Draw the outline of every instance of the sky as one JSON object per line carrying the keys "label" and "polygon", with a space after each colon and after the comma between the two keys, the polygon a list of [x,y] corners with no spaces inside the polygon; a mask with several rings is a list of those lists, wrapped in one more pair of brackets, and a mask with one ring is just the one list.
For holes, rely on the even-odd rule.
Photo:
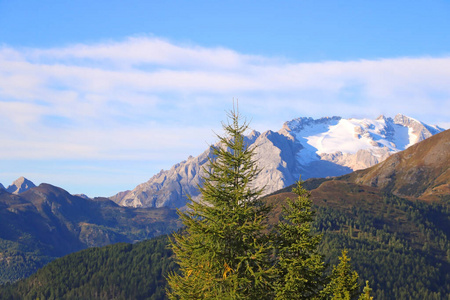
{"label": "sky", "polygon": [[162,169],[167,169],[191,155],[197,156],[216,140],[215,133],[221,133],[221,122],[226,120],[226,111],[233,107],[233,99],[239,101],[239,110],[251,123],[251,128],[262,132],[268,130],[278,131],[285,122],[300,117],[340,116],[346,118],[375,118],[382,114],[393,118],[398,112],[432,125],[450,129],[450,1],[137,1],[98,1],[0,0],[0,181],[5,187],[22,175],[37,184],[49,183],[63,188],[73,194],[85,193],[89,196],[110,196],[144,182]]}

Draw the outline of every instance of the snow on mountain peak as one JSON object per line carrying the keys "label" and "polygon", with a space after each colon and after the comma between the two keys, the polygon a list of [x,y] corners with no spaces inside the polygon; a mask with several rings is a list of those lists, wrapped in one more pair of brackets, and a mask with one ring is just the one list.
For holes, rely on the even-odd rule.
{"label": "snow on mountain peak", "polygon": [[[444,130],[423,123],[403,115],[399,114],[394,119],[382,115],[375,119],[358,119],[354,118],[346,119],[336,116],[317,119],[306,117],[297,118],[285,123],[281,129],[277,132],[269,130],[263,133],[253,131],[244,139],[248,145],[257,145],[255,152],[257,164],[262,171],[253,184],[259,187],[266,186],[266,193],[272,192],[294,183],[299,178],[322,177],[343,175],[352,171],[369,167],[382,161],[394,153],[406,149],[411,145],[421,141],[430,136]],[[122,205],[131,206],[158,207],[165,206],[182,207],[187,203],[186,195],[190,195],[194,201],[199,195],[197,188],[202,182],[203,167],[207,167],[208,160],[212,154],[209,149],[196,158],[190,157],[186,160],[173,166],[170,170],[163,171],[152,177],[149,181],[138,186],[132,191],[118,194],[111,199]]]}
{"label": "snow on mountain peak", "polygon": [[314,119],[310,117],[300,117],[284,123],[283,128],[284,128],[289,131],[300,131],[308,127],[311,127],[316,126],[322,124],[328,124],[339,121],[342,117],[334,116],[332,117],[325,117],[318,119]]}
{"label": "snow on mountain peak", "polygon": [[401,114],[397,114],[394,119],[394,123],[408,128],[409,140],[409,144],[405,148],[405,149],[414,144],[442,131],[444,130],[436,126],[431,126],[423,123],[413,118],[405,116]]}

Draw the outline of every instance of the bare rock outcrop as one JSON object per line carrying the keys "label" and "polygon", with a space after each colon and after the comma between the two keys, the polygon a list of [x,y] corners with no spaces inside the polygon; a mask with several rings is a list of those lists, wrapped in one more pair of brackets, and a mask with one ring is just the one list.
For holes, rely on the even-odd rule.
{"label": "bare rock outcrop", "polygon": [[34,183],[27,179],[23,177],[20,177],[11,184],[6,190],[7,191],[10,193],[15,194],[19,194],[28,190],[31,188],[36,187]]}
{"label": "bare rock outcrop", "polygon": [[[444,130],[436,126],[430,126],[411,118],[399,114],[394,119],[381,116],[374,120],[366,119],[344,119],[340,117],[328,117],[317,119],[302,117],[285,123],[278,133],[270,130],[263,133],[252,131],[246,138],[246,143],[251,147],[256,147],[255,152],[258,167],[262,170],[254,182],[255,187],[265,187],[265,194],[269,194],[292,184],[300,178],[339,176],[357,170],[368,168],[385,160],[391,155]],[[196,157],[190,157],[185,161],[178,163],[168,170],[162,170],[148,181],[139,185],[134,190],[122,192],[110,198],[117,203],[124,206],[141,207],[161,207],[165,206],[183,208],[188,200],[188,196],[195,200],[199,197],[198,186],[202,184],[202,177],[213,152],[209,149]],[[387,178],[379,178],[379,180],[390,180]]]}

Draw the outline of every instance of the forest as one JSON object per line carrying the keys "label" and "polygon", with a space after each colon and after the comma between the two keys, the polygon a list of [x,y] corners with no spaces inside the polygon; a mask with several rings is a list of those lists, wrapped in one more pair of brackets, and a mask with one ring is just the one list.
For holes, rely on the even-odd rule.
{"label": "forest", "polygon": [[[361,290],[365,279],[370,281],[374,299],[444,299],[450,295],[450,257],[447,245],[449,236],[448,223],[450,216],[448,205],[414,202],[391,195],[384,195],[384,211],[377,215],[368,212],[364,206],[350,208],[351,212],[339,209],[314,206],[316,213],[313,227],[316,232],[325,233],[319,248],[329,264],[336,264],[342,249],[348,248],[352,266],[359,273]],[[0,299],[165,299],[166,277],[168,273],[178,269],[168,245],[168,235],[134,244],[121,243],[104,247],[86,249],[55,260],[28,278],[15,283],[0,286]],[[419,230],[419,234],[413,237],[397,232],[397,225],[389,222],[388,216],[404,215],[406,219],[405,225],[413,231]]]}

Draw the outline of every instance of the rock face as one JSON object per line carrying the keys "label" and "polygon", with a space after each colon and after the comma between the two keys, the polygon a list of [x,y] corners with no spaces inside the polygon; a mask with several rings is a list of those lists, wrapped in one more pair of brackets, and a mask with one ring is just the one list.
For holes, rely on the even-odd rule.
{"label": "rock face", "polygon": [[[259,187],[265,186],[265,193],[269,194],[294,183],[300,176],[303,178],[337,176],[349,173],[355,170],[364,169],[383,161],[391,155],[444,130],[436,126],[430,126],[411,118],[398,114],[394,119],[381,116],[375,120],[363,119],[345,119],[338,117],[315,119],[303,117],[285,123],[279,132],[267,131],[261,134],[255,131],[251,132],[245,141],[252,147],[257,146],[255,151],[257,163],[262,170],[254,184]],[[188,194],[195,201],[199,196],[197,186],[202,184],[201,179],[211,154],[210,148],[197,157],[190,157],[186,160],[175,165],[169,170],[163,170],[144,183],[139,185],[131,191],[122,192],[110,198],[117,203],[124,206],[141,207],[161,207],[165,206],[181,208],[185,206]]]}
{"label": "rock face", "polygon": [[126,193],[118,194],[110,199],[123,206],[142,207],[161,207],[165,206],[174,207],[183,207],[186,203],[188,195],[195,199],[198,196],[197,185],[201,183],[201,178],[203,174],[202,167],[206,165],[211,154],[209,149],[196,158],[191,156],[186,160],[175,165],[168,171],[162,170],[148,181],[139,185],[133,190]]}
{"label": "rock face", "polygon": [[28,190],[31,188],[36,187],[34,183],[27,179],[23,177],[20,177],[9,186],[8,187],[6,190],[8,192],[14,194],[19,194]]}

